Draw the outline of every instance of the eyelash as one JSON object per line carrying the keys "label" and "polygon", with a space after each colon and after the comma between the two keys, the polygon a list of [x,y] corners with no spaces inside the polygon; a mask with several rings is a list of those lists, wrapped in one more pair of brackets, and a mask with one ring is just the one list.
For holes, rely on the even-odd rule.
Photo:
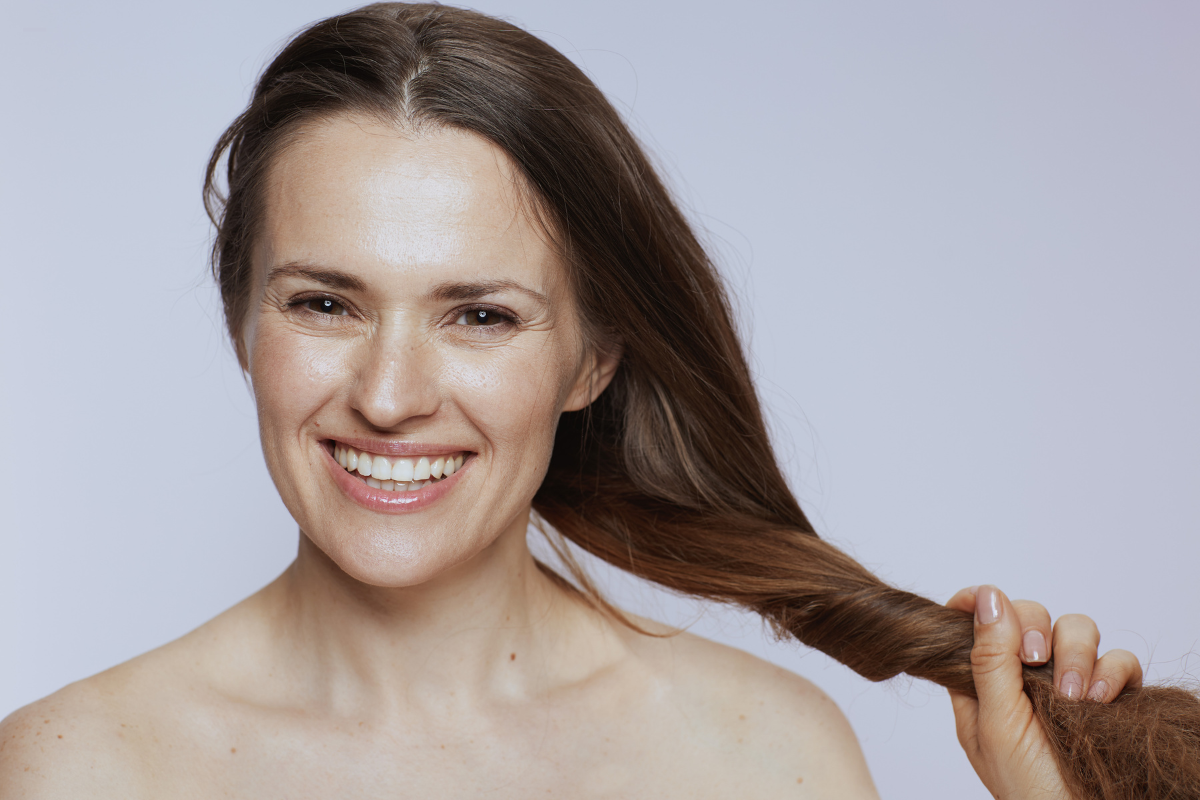
{"label": "eyelash", "polygon": [[[319,318],[323,324],[335,324],[334,319],[352,315],[351,306],[338,298],[326,295],[310,295],[293,298],[286,303],[287,310],[297,310],[312,318]],[[333,314],[317,311],[307,307],[309,303],[318,301],[327,301],[341,308],[346,313],[340,314]]]}
{"label": "eyelash", "polygon": [[454,312],[455,325],[458,326],[458,320],[462,319],[473,313],[484,312],[499,319],[498,324],[490,325],[462,325],[458,327],[490,329],[494,332],[485,335],[495,335],[501,330],[517,324],[518,320],[515,315],[498,307],[485,305],[475,305],[459,309]]}
{"label": "eyelash", "polygon": [[[476,304],[454,310],[451,315],[455,321],[454,327],[491,329],[495,332],[484,335],[496,335],[500,329],[519,324],[519,319],[512,313],[496,306]],[[354,315],[350,305],[336,297],[325,295],[310,295],[293,298],[285,305],[289,310],[296,309],[311,317],[320,318],[324,324],[336,324],[333,319]],[[458,325],[457,321],[472,313],[485,312],[498,318],[498,324],[490,325]],[[327,301],[341,308],[346,313],[340,314],[326,313],[309,308],[308,304],[318,301]]]}

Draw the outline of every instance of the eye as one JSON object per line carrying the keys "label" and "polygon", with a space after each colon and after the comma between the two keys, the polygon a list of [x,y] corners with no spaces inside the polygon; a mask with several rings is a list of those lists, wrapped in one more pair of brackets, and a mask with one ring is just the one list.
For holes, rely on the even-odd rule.
{"label": "eye", "polygon": [[332,298],[322,297],[317,297],[300,301],[299,305],[301,305],[308,310],[324,315],[337,316],[341,316],[348,315],[348,310],[340,303]]}
{"label": "eye", "polygon": [[513,322],[512,318],[497,311],[483,308],[477,308],[466,311],[457,318],[455,324],[476,327],[495,327]]}

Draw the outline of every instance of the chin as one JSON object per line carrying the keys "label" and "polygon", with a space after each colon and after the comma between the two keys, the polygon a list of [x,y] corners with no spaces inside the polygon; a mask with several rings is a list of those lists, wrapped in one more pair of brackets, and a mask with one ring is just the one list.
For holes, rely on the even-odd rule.
{"label": "chin", "polygon": [[487,542],[467,543],[455,543],[439,532],[427,531],[422,535],[408,535],[385,529],[359,532],[345,539],[323,542],[313,537],[308,537],[312,544],[346,575],[363,584],[383,588],[402,588],[423,584],[469,560],[487,547]]}

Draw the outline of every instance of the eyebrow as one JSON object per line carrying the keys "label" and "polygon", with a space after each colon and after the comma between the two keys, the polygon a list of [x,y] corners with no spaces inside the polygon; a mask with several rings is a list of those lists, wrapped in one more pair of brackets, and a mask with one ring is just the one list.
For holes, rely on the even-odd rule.
{"label": "eyebrow", "polygon": [[[530,297],[546,307],[551,303],[546,295],[512,280],[501,279],[470,282],[444,282],[433,287],[428,294],[429,299],[444,302],[461,302],[475,300],[505,291],[515,291]],[[368,290],[366,285],[357,275],[330,268],[313,266],[297,263],[288,263],[271,269],[267,277],[267,284],[278,278],[296,276],[309,279],[336,290],[362,292]]]}
{"label": "eyebrow", "polygon": [[437,301],[469,301],[505,291],[515,291],[530,297],[545,306],[549,306],[549,299],[543,294],[514,281],[501,279],[472,282],[448,282],[436,285],[429,293],[430,298]]}
{"label": "eyebrow", "polygon": [[271,269],[266,280],[267,285],[279,277],[297,276],[307,278],[335,290],[346,291],[365,292],[367,287],[361,279],[352,274],[334,269],[320,268],[294,263],[289,263]]}

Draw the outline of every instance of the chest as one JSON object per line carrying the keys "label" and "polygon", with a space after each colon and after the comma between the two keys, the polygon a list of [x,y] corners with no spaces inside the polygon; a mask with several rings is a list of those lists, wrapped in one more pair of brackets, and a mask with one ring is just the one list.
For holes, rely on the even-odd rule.
{"label": "chest", "polygon": [[366,720],[319,721],[300,718],[278,718],[267,724],[259,715],[251,725],[232,720],[197,727],[189,741],[164,749],[157,761],[155,796],[207,798],[224,794],[249,798],[327,798],[334,795],[361,798],[652,798],[730,796],[730,789],[754,781],[756,759],[689,719],[686,709],[655,707],[596,713],[596,709],[537,709],[465,719],[416,718],[382,725]]}

